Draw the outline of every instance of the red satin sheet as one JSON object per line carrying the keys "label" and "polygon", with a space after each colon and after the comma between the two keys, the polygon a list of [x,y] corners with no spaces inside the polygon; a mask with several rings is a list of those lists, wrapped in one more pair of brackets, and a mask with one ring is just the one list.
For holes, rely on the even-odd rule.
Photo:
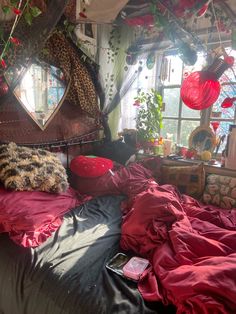
{"label": "red satin sheet", "polygon": [[149,259],[152,266],[143,276],[139,284],[139,289],[145,300],[152,301],[161,301],[165,304],[173,303],[177,308],[177,313],[192,313],[196,314],[213,313],[236,313],[236,210],[229,211],[202,205],[190,197],[181,195],[171,186],[155,186],[137,195],[132,208],[129,213],[125,216],[122,227],[121,247],[125,250],[132,250],[137,254]]}
{"label": "red satin sheet", "polygon": [[0,233],[4,232],[8,232],[12,240],[21,245],[27,247],[36,247],[45,241],[53,232],[59,228],[62,222],[62,216],[71,209],[76,206],[81,204],[83,200],[79,200],[76,192],[70,188],[64,193],[58,194],[52,194],[44,192],[32,191],[34,192],[24,191],[10,191],[0,187]]}

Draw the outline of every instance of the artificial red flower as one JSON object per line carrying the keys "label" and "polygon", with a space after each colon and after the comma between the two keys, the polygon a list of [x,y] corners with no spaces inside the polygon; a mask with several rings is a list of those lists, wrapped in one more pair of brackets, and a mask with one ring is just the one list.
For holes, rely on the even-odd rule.
{"label": "artificial red flower", "polygon": [[1,59],[1,66],[5,69],[7,66],[5,61],[3,60],[5,59]]}
{"label": "artificial red flower", "polygon": [[21,14],[21,10],[18,9],[14,7],[12,10],[16,15],[20,15]]}
{"label": "artificial red flower", "polygon": [[11,36],[10,41],[17,46],[21,45],[20,44],[20,40],[19,39],[15,37],[12,37]]}

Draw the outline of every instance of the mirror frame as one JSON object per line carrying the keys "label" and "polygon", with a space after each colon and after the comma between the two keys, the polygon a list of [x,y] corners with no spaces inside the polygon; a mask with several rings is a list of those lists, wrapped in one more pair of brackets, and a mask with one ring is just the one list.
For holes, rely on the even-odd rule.
{"label": "mirror frame", "polygon": [[[209,148],[208,151],[213,152],[216,146],[216,140],[215,142],[216,137],[212,129],[208,126],[199,126],[195,129],[194,129],[190,135],[189,140],[189,146],[190,150],[192,148],[196,149],[196,148],[193,144],[193,140],[196,135],[202,133],[200,132],[204,132],[207,133],[212,140],[211,143],[212,144],[210,150]],[[205,150],[207,150],[207,149],[203,149],[201,152]]]}
{"label": "mirror frame", "polygon": [[[11,87],[11,85],[9,82],[7,78],[6,71],[4,75],[4,77],[12,93],[17,100],[21,106],[26,112],[29,117],[37,124],[42,131],[44,131],[55,116],[61,107],[67,95],[70,88],[71,82],[71,77],[68,83],[67,81],[67,86],[65,87],[65,91],[63,95],[63,96],[58,104],[56,109],[53,112],[44,125],[42,125],[31,115],[29,111],[18,96],[16,95],[15,90],[17,86],[17,84],[14,89],[14,91]],[[32,61],[29,65],[28,63],[28,68],[33,64],[37,62]],[[61,68],[60,70],[62,71]],[[49,65],[50,67],[50,64]]]}

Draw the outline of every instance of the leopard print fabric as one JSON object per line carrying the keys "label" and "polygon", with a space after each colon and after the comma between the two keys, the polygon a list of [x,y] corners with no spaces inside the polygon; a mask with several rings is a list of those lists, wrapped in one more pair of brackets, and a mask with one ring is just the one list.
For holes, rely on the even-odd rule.
{"label": "leopard print fabric", "polygon": [[49,63],[61,68],[65,76],[66,81],[69,82],[70,80],[70,86],[66,98],[69,102],[75,105],[79,105],[81,109],[85,112],[90,116],[96,119],[99,115],[98,97],[97,96],[95,87],[91,78],[88,71],[79,58],[77,53],[75,49],[72,45],[67,39],[62,32],[57,31],[50,37],[46,44],[42,58]]}
{"label": "leopard print fabric", "polygon": [[66,172],[59,159],[54,154],[42,149],[34,149],[17,146],[14,142],[0,146],[0,178],[6,189],[22,191],[35,191],[33,190],[55,193],[65,192],[68,187]]}

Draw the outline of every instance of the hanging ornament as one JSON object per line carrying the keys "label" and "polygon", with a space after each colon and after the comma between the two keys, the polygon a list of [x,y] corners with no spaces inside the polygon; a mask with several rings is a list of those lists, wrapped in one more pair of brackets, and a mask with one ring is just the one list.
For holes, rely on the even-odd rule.
{"label": "hanging ornament", "polygon": [[202,110],[207,108],[211,106],[218,99],[220,92],[220,84],[218,80],[225,71],[226,70],[233,65],[233,56],[229,59],[225,57],[224,59],[216,58],[212,64],[208,68],[204,70],[191,73],[183,82],[181,89],[181,98],[185,105],[192,109],[197,110]]}
{"label": "hanging ornament", "polygon": [[234,102],[236,101],[236,97],[230,98],[231,97],[226,97],[228,98],[225,98],[221,105],[222,108],[228,108],[232,107]]}
{"label": "hanging ornament", "polygon": [[211,124],[213,130],[216,135],[216,133],[219,127],[220,123],[220,121],[212,121]]}
{"label": "hanging ornament", "polygon": [[126,58],[126,63],[129,65],[135,65],[136,64],[138,59],[137,58],[137,54],[128,54]]}
{"label": "hanging ornament", "polygon": [[209,6],[209,3],[212,1],[208,1],[207,3],[203,5],[199,11],[197,13],[197,17],[203,17],[207,11]]}
{"label": "hanging ornament", "polygon": [[150,53],[147,58],[146,63],[147,70],[148,69],[150,70],[154,67],[155,63],[155,55],[154,53]]}

